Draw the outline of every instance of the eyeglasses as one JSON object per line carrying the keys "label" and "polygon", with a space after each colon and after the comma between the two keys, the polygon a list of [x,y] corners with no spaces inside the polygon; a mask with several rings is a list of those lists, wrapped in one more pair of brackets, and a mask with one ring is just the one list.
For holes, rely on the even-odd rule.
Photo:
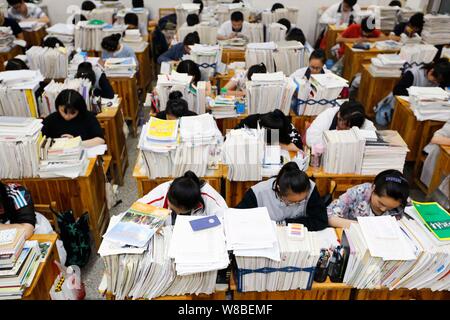
{"label": "eyeglasses", "polygon": [[309,66],[311,67],[308,67],[312,70],[318,71],[322,70],[322,67]]}
{"label": "eyeglasses", "polygon": [[299,204],[305,200],[302,200],[294,202],[288,200],[283,197],[280,198],[283,203],[287,206],[294,206]]}

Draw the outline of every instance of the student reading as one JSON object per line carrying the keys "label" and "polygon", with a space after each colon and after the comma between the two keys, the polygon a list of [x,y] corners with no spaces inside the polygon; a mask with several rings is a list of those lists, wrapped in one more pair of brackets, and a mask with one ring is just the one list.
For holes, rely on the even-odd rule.
{"label": "student reading", "polygon": [[264,63],[261,63],[256,65],[251,66],[247,71],[237,72],[228,82],[228,83],[223,87],[227,89],[227,95],[241,96],[245,96],[246,81],[251,79],[252,75],[256,73],[267,73],[266,67]]}
{"label": "student reading", "polygon": [[90,81],[94,88],[93,93],[94,96],[99,96],[103,98],[110,99],[114,98],[114,91],[109,81],[104,72],[103,72],[98,68],[93,68],[91,62],[83,62],[78,65],[77,72],[74,78],[81,78],[90,80]]}
{"label": "student reading", "polygon": [[199,179],[192,171],[187,171],[183,176],[159,185],[138,201],[155,206],[172,210],[172,215],[165,222],[166,225],[173,225],[178,214],[201,216],[209,216],[216,215],[223,218],[224,211],[228,208],[226,203],[222,196],[210,185],[204,181]]}
{"label": "student reading", "polygon": [[157,61],[160,65],[163,62],[175,61],[179,61],[185,55],[189,55],[191,50],[190,46],[195,44],[199,44],[200,40],[199,36],[197,32],[193,32],[186,35],[183,41],[174,45],[167,51],[158,57]]}
{"label": "student reading", "polygon": [[52,138],[57,138],[66,137],[70,138],[80,136],[83,141],[83,146],[90,147],[106,143],[105,142],[102,130],[95,114],[87,110],[86,103],[81,94],[74,90],[68,89],[61,91],[56,98],[55,103],[57,111],[44,118],[42,131],[43,135]]}
{"label": "student reading", "polygon": [[[301,136],[296,129],[287,116],[286,117],[280,109],[274,109],[276,110],[263,114],[256,114],[250,115],[241,121],[234,129],[247,128],[256,129],[259,122],[260,127],[270,129],[270,135],[268,134],[269,140],[276,134],[274,131],[278,131],[278,136],[280,147],[285,150],[297,152],[303,148]],[[274,144],[276,141],[272,141]]]}
{"label": "student reading", "polygon": [[306,173],[300,170],[298,166],[295,162],[289,162],[283,166],[277,176],[257,184],[250,188],[245,194],[242,200],[237,207],[242,209],[260,207],[266,207],[272,220],[277,222],[296,223],[302,223],[311,231],[316,231],[324,229],[328,226],[327,219],[326,208],[318,192],[314,182],[310,180]]}
{"label": "student reading", "polygon": [[156,117],[160,119],[169,120],[175,120],[180,118],[184,116],[194,116],[198,114],[188,109],[188,104],[186,100],[182,98],[182,93],[179,91],[174,91],[169,94],[169,98],[167,102],[166,109],[157,113]]}
{"label": "student reading", "polygon": [[185,73],[191,76],[192,76],[192,82],[191,84],[195,86],[197,85],[197,82],[201,80],[201,74],[200,70],[198,66],[194,61],[190,60],[182,60],[178,65],[176,71],[179,73]]}
{"label": "student reading", "polygon": [[235,38],[240,37],[248,37],[249,33],[250,24],[244,20],[243,12],[237,11],[231,14],[231,19],[223,23],[220,27],[217,34],[217,40],[226,40]]}
{"label": "student reading", "polygon": [[352,187],[345,193],[331,203],[327,208],[328,220],[329,225],[333,227],[349,228],[351,223],[356,222],[357,216],[369,216],[392,215],[399,219],[403,214],[409,195],[409,185],[402,173],[396,170],[387,170],[378,174],[375,178],[373,183],[366,183]]}
{"label": "student reading", "polygon": [[330,71],[326,69],[325,62],[326,61],[325,52],[321,49],[317,49],[312,52],[309,58],[309,63],[308,67],[304,67],[297,70],[289,76],[292,78],[305,78],[309,80],[312,74],[320,74],[329,73]]}
{"label": "student reading", "polygon": [[102,39],[101,45],[102,49],[102,55],[101,57],[103,61],[109,58],[133,58],[137,62],[138,61],[134,52],[132,48],[131,48],[125,44],[120,44],[121,35],[117,33],[106,37]]}
{"label": "student reading", "polygon": [[14,228],[19,229],[23,229],[25,233],[25,237],[28,239],[33,233],[36,222],[36,218],[33,201],[29,192],[23,186],[16,184],[5,184],[0,181],[0,230],[12,229]]}
{"label": "student reading", "polygon": [[27,3],[23,0],[7,0],[10,7],[8,10],[8,17],[13,19],[18,22],[23,21],[35,21],[47,24],[51,22],[45,13],[40,7],[35,4]]}
{"label": "student reading", "polygon": [[13,19],[6,17],[5,17],[3,12],[0,12],[0,26],[3,27],[10,27],[13,34],[17,39],[24,39],[23,31],[19,24]]}

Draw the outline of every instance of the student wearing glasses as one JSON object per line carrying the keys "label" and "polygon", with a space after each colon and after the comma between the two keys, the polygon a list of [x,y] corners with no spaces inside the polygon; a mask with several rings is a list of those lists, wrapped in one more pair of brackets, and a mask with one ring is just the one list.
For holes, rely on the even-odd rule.
{"label": "student wearing glasses", "polygon": [[324,111],[318,115],[306,132],[306,144],[311,147],[317,144],[323,144],[323,132],[329,130],[348,130],[355,126],[364,130],[371,130],[375,131],[376,129],[372,121],[366,119],[365,111],[361,103],[354,101],[347,101],[342,104],[342,106],[330,108]]}
{"label": "student wearing glasses", "polygon": [[305,78],[309,80],[312,74],[320,74],[329,73],[330,71],[326,68],[325,63],[326,60],[325,53],[322,49],[317,49],[312,52],[309,58],[309,63],[308,67],[304,67],[297,70],[289,76],[292,78]]}
{"label": "student wearing glasses", "polygon": [[298,166],[295,162],[289,162],[283,166],[277,176],[256,184],[247,191],[237,207],[241,209],[260,207],[266,207],[272,220],[277,222],[294,223],[300,223],[304,225],[311,231],[318,231],[328,227],[326,208],[319,194],[314,182],[310,180],[306,173],[300,170]]}
{"label": "student wearing glasses", "polygon": [[210,185],[204,181],[199,179],[193,171],[187,171],[184,175],[173,180],[163,183],[159,185],[142,198],[137,201],[166,209],[172,210],[172,216],[165,220],[165,225],[174,225],[177,214],[200,216],[209,216],[216,215],[221,218],[224,212],[228,207],[222,196]]}

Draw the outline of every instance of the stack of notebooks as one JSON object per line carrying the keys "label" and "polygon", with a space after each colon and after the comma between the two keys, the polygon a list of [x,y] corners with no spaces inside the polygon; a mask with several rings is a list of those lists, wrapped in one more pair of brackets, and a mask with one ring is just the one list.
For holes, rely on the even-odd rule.
{"label": "stack of notebooks", "polygon": [[39,83],[44,80],[44,79],[39,70],[20,70],[16,71],[5,71],[0,73],[0,116],[39,117],[38,110],[38,105],[35,96],[35,92],[39,87]]}
{"label": "stack of notebooks", "polygon": [[388,50],[395,51],[400,50],[403,45],[402,43],[397,41],[391,40],[386,40],[382,41],[379,41],[375,42],[375,47],[380,50]]}
{"label": "stack of notebooks", "polygon": [[425,63],[431,63],[438,52],[438,50],[435,46],[427,44],[412,44],[410,45],[406,45],[402,46],[399,54],[400,58],[404,60],[409,63],[413,63],[414,62],[418,64]]}
{"label": "stack of notebooks", "polygon": [[9,52],[13,46],[14,45],[13,43],[15,39],[15,37],[10,27],[0,27],[0,52]]}
{"label": "stack of notebooks", "polygon": [[75,48],[79,48],[83,50],[89,50],[102,51],[101,44],[103,38],[116,33],[124,33],[128,26],[124,25],[118,25],[112,26],[107,24],[102,21],[96,20],[91,20],[89,21],[79,21],[75,27],[74,37],[75,41]]}
{"label": "stack of notebooks", "polygon": [[16,179],[33,177],[37,177],[39,165],[39,147],[42,140],[41,133],[42,124],[40,119],[27,118],[21,117],[2,117],[0,119],[0,161],[2,164],[0,167],[0,179]]}
{"label": "stack of notebooks", "polygon": [[19,229],[0,230],[0,300],[21,299],[26,288],[30,287],[35,276],[40,263],[41,252],[37,241],[25,241],[24,231]]}
{"label": "stack of notebooks", "polygon": [[86,153],[82,146],[82,141],[80,136],[73,138],[47,138],[43,140],[40,146],[40,155],[39,176],[43,178],[54,177],[64,177],[75,178],[84,174],[88,165],[89,161]]}
{"label": "stack of notebooks", "polygon": [[66,78],[68,74],[68,68],[70,51],[66,48],[63,47],[59,48],[55,48],[34,46],[26,51],[26,55],[29,67],[33,70],[40,70],[41,74],[47,79],[59,79]]}
{"label": "stack of notebooks", "polygon": [[244,35],[248,37],[248,42],[253,43],[259,43],[264,41],[264,25],[260,23],[251,23],[249,26],[248,34]]}
{"label": "stack of notebooks", "polygon": [[59,23],[57,23],[46,29],[46,31],[49,37],[55,37],[64,43],[65,47],[69,47],[74,45],[74,38],[75,26],[71,24]]}
{"label": "stack of notebooks", "polygon": [[124,36],[122,40],[123,43],[133,49],[135,53],[143,52],[148,45],[148,42],[144,41],[144,39],[141,35],[140,31],[137,29],[132,29],[130,30],[126,30]]}
{"label": "stack of notebooks", "polygon": [[201,79],[204,81],[208,81],[211,77],[215,75],[218,64],[221,63],[222,57],[222,49],[217,45],[209,45],[195,44],[192,46],[190,46],[191,52],[190,50],[189,59],[193,61],[198,65],[201,72]]}
{"label": "stack of notebooks", "polygon": [[297,110],[298,115],[314,116],[319,114],[331,107],[335,106],[336,100],[340,95],[343,89],[349,86],[347,80],[332,73],[326,73],[322,74],[311,75],[310,80],[298,78],[294,78],[295,85],[298,89],[297,100],[309,101],[308,100],[314,101],[317,103],[299,103]]}
{"label": "stack of notebooks", "polygon": [[216,122],[211,114],[206,113],[198,116],[180,117],[180,144],[177,148],[174,159],[172,175],[174,177],[182,176],[186,171],[191,170],[199,177],[206,176],[208,165],[218,164],[217,154],[220,154],[220,149],[223,139],[220,131],[217,126]]}
{"label": "stack of notebooks", "polygon": [[250,8],[246,7],[244,3],[223,3],[224,1],[220,1],[221,3],[220,3],[216,6],[215,13],[215,17],[219,24],[220,25],[225,22],[230,20],[230,17],[233,12],[239,11],[243,13],[244,17],[244,21],[248,21],[249,20],[250,12]]}
{"label": "stack of notebooks", "polygon": [[139,29],[142,35],[148,35],[148,19],[150,14],[149,9],[140,7],[142,8],[125,8],[118,11],[115,17],[116,19],[115,23],[122,24],[124,24],[124,18],[127,13],[133,13],[137,15],[138,17]]}
{"label": "stack of notebooks", "polygon": [[137,64],[135,58],[109,58],[105,60],[104,69],[105,67],[105,73],[107,77],[128,77],[132,78],[136,74]]}
{"label": "stack of notebooks", "polygon": [[284,41],[286,36],[287,30],[286,26],[283,25],[276,22],[270,24],[267,28],[267,41],[273,41],[275,42],[280,41]]}
{"label": "stack of notebooks", "polygon": [[273,57],[275,65],[276,70],[282,72],[286,75],[290,75],[299,69],[305,66],[305,49],[301,42],[293,41],[281,41],[276,43],[277,49],[273,53]]}
{"label": "stack of notebooks", "polygon": [[404,8],[400,8],[399,15],[399,22],[408,22],[411,17],[415,14],[421,11],[414,9],[413,9],[406,7],[402,7]]}
{"label": "stack of notebooks", "polygon": [[377,57],[371,59],[371,64],[369,68],[370,73],[375,77],[401,77],[401,69],[406,61],[402,59],[399,55],[393,54],[378,54]]}
{"label": "stack of notebooks", "polygon": [[148,123],[144,125],[140,137],[139,146],[144,162],[144,166],[147,172],[147,176],[153,179],[160,177],[170,177],[173,169],[173,159],[179,143],[178,129],[179,121],[177,120],[163,120],[153,117],[151,117]]}
{"label": "stack of notebooks", "polygon": [[217,37],[218,27],[214,26],[205,25],[201,23],[194,26],[189,26],[185,25],[179,28],[177,32],[178,36],[178,41],[182,43],[186,35],[190,33],[197,32],[199,35],[200,40],[200,44],[213,45],[217,44]]}
{"label": "stack of notebooks", "polygon": [[275,66],[273,56],[273,52],[277,49],[277,45],[273,42],[262,42],[260,43],[249,43],[246,48],[245,57],[246,65],[247,69],[254,65],[262,63],[266,66],[268,72],[275,72]]}
{"label": "stack of notebooks", "polygon": [[442,45],[450,43],[450,16],[442,14],[434,15],[428,14],[424,16],[425,23],[421,34],[424,42],[428,44],[438,45]]}
{"label": "stack of notebooks", "polygon": [[285,76],[282,71],[275,73],[256,73],[252,75],[252,80],[246,82],[246,103],[249,114],[266,113],[274,110],[275,109],[279,109],[286,115],[288,115],[290,110],[292,98],[296,89],[295,83],[293,79]]}
{"label": "stack of notebooks", "polygon": [[228,165],[227,179],[231,181],[262,181],[262,161],[264,154],[264,143],[265,129],[254,129],[242,128],[244,129],[231,130],[227,132],[225,141],[223,147],[224,162]]}
{"label": "stack of notebooks", "polygon": [[420,121],[431,120],[442,121],[444,122],[450,120],[450,94],[445,90],[439,87],[409,87],[408,91],[410,99],[410,103],[416,117]]}
{"label": "stack of notebooks", "polygon": [[159,102],[159,110],[165,110],[170,92],[175,91],[180,91],[182,94],[184,99],[188,102],[188,106],[191,111],[195,111],[195,99],[190,86],[192,80],[192,76],[183,73],[179,73],[173,70],[170,75],[159,74],[155,90],[158,96]]}
{"label": "stack of notebooks", "polygon": [[278,9],[273,12],[269,11],[263,11],[261,14],[262,23],[266,26],[267,26],[284,18],[290,21],[291,23],[296,24],[298,20],[298,8],[294,8],[290,7],[288,8],[282,8]]}
{"label": "stack of notebooks", "polygon": [[394,28],[397,22],[397,13],[400,9],[400,7],[394,6],[381,6],[371,5],[373,6],[369,6],[369,10],[370,10],[375,13],[376,21],[377,25],[376,26],[378,29],[392,31]]}
{"label": "stack of notebooks", "polygon": [[195,97],[195,107],[194,109],[197,114],[203,114],[206,112],[206,108],[208,104],[208,100],[207,95],[208,87],[210,84],[210,82],[203,81],[199,81],[198,83],[197,81],[197,89]]}
{"label": "stack of notebooks", "polygon": [[228,118],[237,117],[236,108],[235,110],[236,101],[237,101],[235,96],[227,96],[217,95],[210,105],[210,108],[211,112],[215,119]]}
{"label": "stack of notebooks", "polygon": [[179,26],[183,25],[186,21],[187,16],[190,14],[197,14],[198,16],[200,9],[200,4],[194,3],[182,3],[175,6],[175,9],[177,21],[177,25]]}
{"label": "stack of notebooks", "polygon": [[415,34],[411,37],[410,37],[404,33],[403,32],[400,36],[400,42],[403,44],[418,44],[422,43],[422,37],[417,34]]}
{"label": "stack of notebooks", "polygon": [[46,24],[44,23],[31,20],[25,20],[19,22],[19,26],[25,31],[32,32],[32,31],[36,31],[44,27]]}
{"label": "stack of notebooks", "polygon": [[44,89],[42,97],[42,101],[40,105],[40,115],[44,117],[56,111],[55,101],[60,92],[66,89],[73,89],[81,94],[85,101],[89,111],[93,111],[93,107],[90,102],[90,90],[92,85],[88,79],[74,78],[76,79],[67,79],[63,83],[52,80]]}
{"label": "stack of notebooks", "polygon": [[94,69],[97,68],[101,71],[103,72],[103,68],[104,67],[99,64],[100,58],[96,57],[87,57],[87,54],[83,53],[80,52],[73,55],[72,59],[69,64],[68,69],[68,77],[70,78],[74,78],[76,74],[78,69],[78,65],[83,62],[90,62]]}

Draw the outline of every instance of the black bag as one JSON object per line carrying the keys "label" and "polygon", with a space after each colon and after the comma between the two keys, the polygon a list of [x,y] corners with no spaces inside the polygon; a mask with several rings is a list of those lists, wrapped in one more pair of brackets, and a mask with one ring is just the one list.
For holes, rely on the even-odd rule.
{"label": "black bag", "polygon": [[72,210],[56,214],[60,233],[61,240],[63,241],[64,247],[67,252],[66,266],[75,265],[82,267],[88,263],[91,252],[90,237],[90,233],[88,221],[88,213],[85,213],[75,221],[75,219]]}

